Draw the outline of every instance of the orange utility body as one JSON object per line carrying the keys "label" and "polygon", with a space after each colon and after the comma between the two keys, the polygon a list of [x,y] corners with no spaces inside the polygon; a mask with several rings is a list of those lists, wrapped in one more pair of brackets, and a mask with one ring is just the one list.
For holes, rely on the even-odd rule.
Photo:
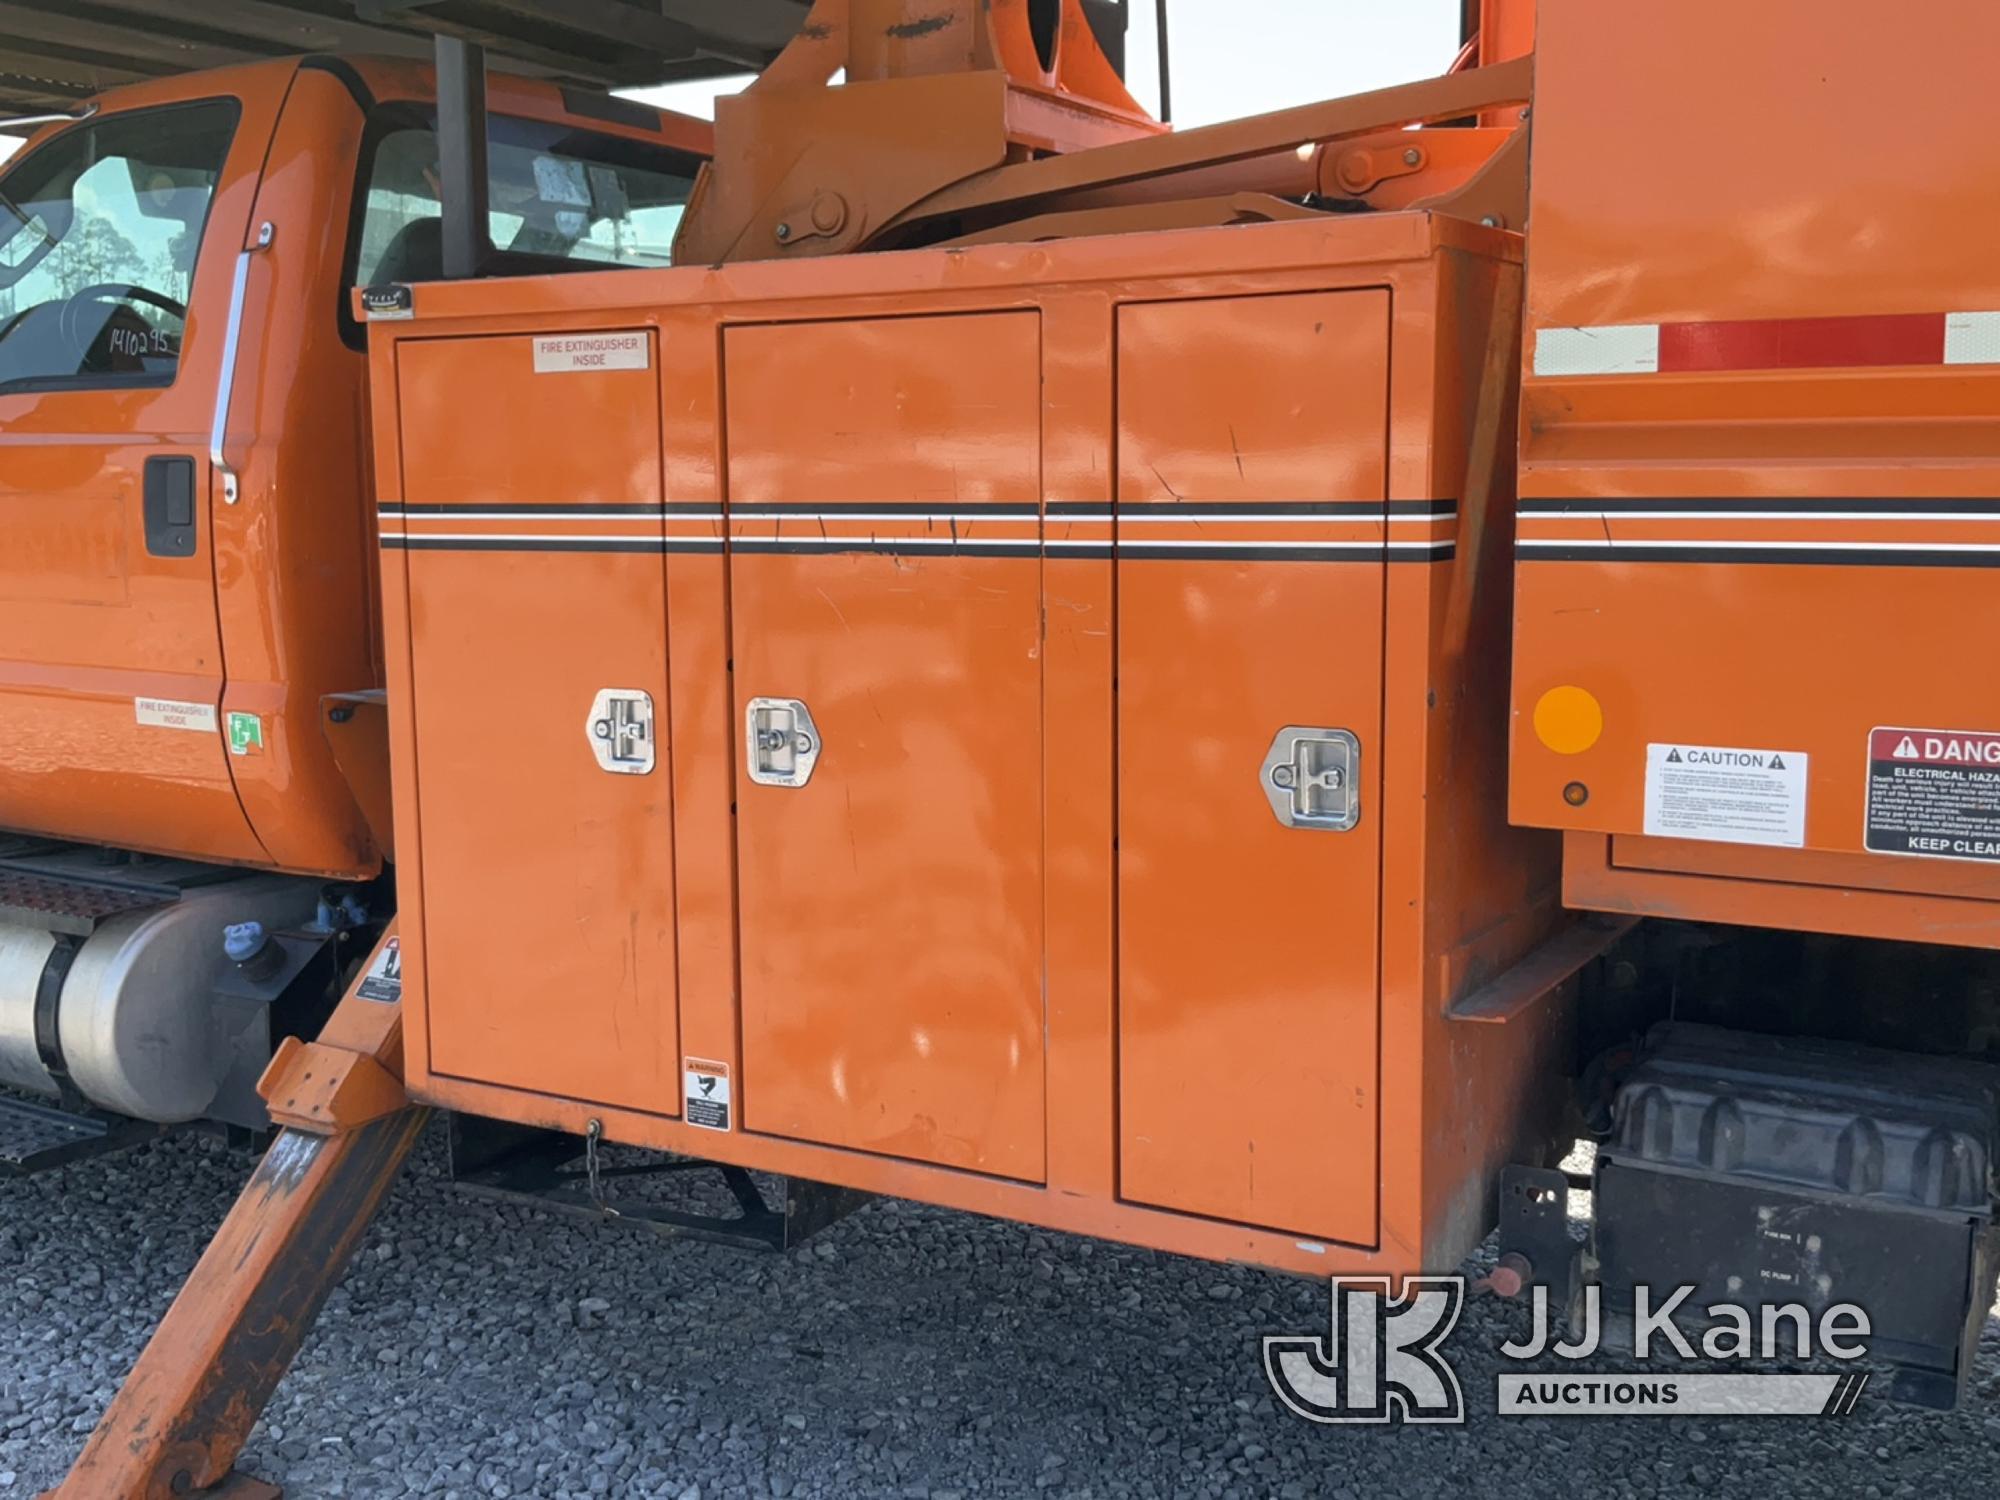
{"label": "orange utility body", "polygon": [[[1963,124],[2000,40],[2000,14],[1980,0],[1945,0],[1913,31],[1832,26],[1805,0],[1745,8],[1707,0],[1660,10],[1545,0],[1538,51],[1510,807],[1514,822],[1565,831],[1565,898],[1573,907],[1955,945],[2000,948],[2000,853],[1921,859],[1880,852],[1906,815],[1882,812],[1900,732],[1870,753],[1883,727],[2000,754],[2000,698],[1987,660],[2000,612],[2000,334],[1979,335],[1999,322],[2000,142]],[[1703,810],[1703,783],[1668,780],[1696,748],[1790,756],[1791,791],[1763,772],[1748,804]],[[1754,112],[1681,107],[1691,78],[1716,100],[1754,99]],[[1982,820],[2000,830],[1990,782]]]}
{"label": "orange utility body", "polygon": [[[608,1140],[1215,1258],[1319,1274],[1448,1272],[1500,1218],[1504,1289],[1707,1285],[1846,1295],[1858,1267],[1927,1265],[1930,1298],[1885,1339],[1932,1405],[1962,1396],[1994,1277],[1985,1173],[1995,1135],[1990,1071],[1856,1041],[1979,1053],[1980,975],[1921,953],[1926,1015],[1839,980],[1902,956],[1663,922],[1577,983],[1639,913],[1995,947],[1992,865],[1864,854],[1871,732],[1896,723],[1999,749],[1992,689],[1967,657],[2000,623],[1977,552],[1992,518],[2000,321],[1990,244],[1999,149],[1958,119],[2000,37],[1975,0],[1941,0],[1921,31],[1834,29],[1804,0],[1649,7],[1466,0],[1477,35],[1444,79],[1163,136],[1101,63],[1074,0],[931,11],[912,0],[818,0],[795,46],[719,115],[715,153],[683,220],[674,270],[374,288],[368,344],[400,914],[319,1042],[285,1048],[260,1085],[285,1131],[103,1421],[62,1495],[251,1494],[229,1466],[430,1105],[502,1126],[463,1158],[476,1183],[573,1209],[606,1199],[490,1167],[518,1147],[570,1161]],[[1570,1233],[1568,1176],[1547,1168],[1573,1084],[1598,1138],[1588,1263]],[[1760,756],[1727,788],[1654,768],[1652,748]],[[1798,847],[1643,837],[1650,801],[1679,832],[1706,816]],[[1775,1236],[1856,1199],[1867,1225]],[[1680,1008],[1750,1027],[1632,1028]],[[1868,565],[1791,558],[1799,549],[1884,553]],[[1815,977],[1765,988],[1773,954]]]}
{"label": "orange utility body", "polygon": [[[411,1097],[480,1115],[616,1139],[1186,1252],[1316,1272],[1452,1265],[1490,1226],[1492,1173],[1550,1140],[1564,1005],[1547,981],[1516,989],[1509,970],[1558,933],[1556,841],[1506,827],[1502,806],[1511,380],[1518,342],[1519,236],[1441,213],[1390,212],[1238,227],[414,289],[413,320],[370,323]],[[1273,810],[1267,754],[1288,725],[1353,735],[1352,830],[1285,826]],[[1508,76],[1444,81],[1462,93],[1345,102],[1355,134],[1513,98]],[[803,703],[818,762],[803,786],[757,781],[764,699]],[[1325,151],[1279,126],[1109,147],[1199,164],[1204,143],[1314,169]],[[609,773],[592,754],[605,693],[651,707],[658,761],[642,774]],[[682,241],[716,230],[698,193]]]}
{"label": "orange utility body", "polygon": [[[386,743],[379,710],[362,703],[331,717],[328,697],[380,689],[381,664],[366,435],[366,362],[343,280],[371,116],[379,107],[434,98],[430,68],[389,59],[308,57],[221,69],[120,89],[97,98],[88,122],[199,101],[233,101],[239,112],[196,257],[178,368],[171,383],[0,391],[0,642],[0,828],[187,858],[351,879],[378,873],[384,858]],[[676,147],[705,158],[711,139],[707,123],[663,114],[660,134],[569,111],[557,86],[496,75],[489,90],[493,112]],[[159,455],[188,455],[196,466],[196,544],[190,557],[152,556],[139,533],[143,466]],[[241,498],[229,503],[209,455],[234,274],[245,250],[241,329],[223,451]],[[141,698],[208,708],[208,733],[148,725],[134,711]],[[223,727],[233,713],[256,716],[262,743],[233,755]],[[72,125],[41,130],[9,164],[12,171]]]}

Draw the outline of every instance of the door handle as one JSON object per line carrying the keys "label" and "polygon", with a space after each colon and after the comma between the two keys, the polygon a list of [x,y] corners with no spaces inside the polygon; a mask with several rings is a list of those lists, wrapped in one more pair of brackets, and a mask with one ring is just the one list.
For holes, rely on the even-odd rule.
{"label": "door handle", "polygon": [[653,771],[656,761],[654,700],[643,690],[605,689],[596,695],[586,722],[586,732],[593,752],[602,770],[616,774],[643,775]]}
{"label": "door handle", "polygon": [[752,698],[747,709],[746,738],[750,778],[755,784],[792,788],[804,787],[810,779],[821,749],[820,735],[805,704],[799,700],[768,698]]}
{"label": "door handle", "polygon": [[254,255],[270,247],[275,237],[274,224],[267,220],[261,224],[255,244],[239,253],[235,267],[210,438],[209,455],[212,468],[221,478],[224,503],[237,504],[240,492],[238,476],[227,464],[225,453],[227,426],[235,381],[249,268]]}
{"label": "door handle", "polygon": [[1360,814],[1359,785],[1360,748],[1358,738],[1348,730],[1289,726],[1277,734],[1261,768],[1260,781],[1275,816],[1283,826],[1345,833],[1358,825]]}
{"label": "door handle", "polygon": [[192,557],[196,552],[195,491],[195,459],[185,456],[158,456],[145,459],[142,469],[142,495],[145,544],[148,554],[161,557]]}

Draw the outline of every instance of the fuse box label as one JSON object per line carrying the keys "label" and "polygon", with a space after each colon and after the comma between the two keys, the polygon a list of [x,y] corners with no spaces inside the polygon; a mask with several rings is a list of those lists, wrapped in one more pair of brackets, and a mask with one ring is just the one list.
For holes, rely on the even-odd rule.
{"label": "fuse box label", "polygon": [[685,1119],[688,1124],[711,1130],[726,1131],[731,1129],[731,1094],[729,1069],[726,1065],[687,1057],[684,1063],[685,1093]]}
{"label": "fuse box label", "polygon": [[1952,731],[1891,727],[1871,731],[1865,846],[1871,852],[1914,857],[2000,862],[2000,733]]}
{"label": "fuse box label", "polygon": [[1804,846],[1809,757],[1800,751],[1674,743],[1648,744],[1643,831],[1649,836],[1794,848]]}

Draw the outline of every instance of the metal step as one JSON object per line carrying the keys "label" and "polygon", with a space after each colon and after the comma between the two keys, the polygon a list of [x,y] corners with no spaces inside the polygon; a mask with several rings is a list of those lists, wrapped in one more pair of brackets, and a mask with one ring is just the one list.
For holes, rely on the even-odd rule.
{"label": "metal step", "polygon": [[0,919],[73,936],[89,936],[100,922],[127,912],[155,908],[178,900],[178,892],[169,887],[90,881],[0,865]]}
{"label": "metal step", "polygon": [[87,1159],[130,1149],[164,1133],[161,1126],[102,1112],[74,1113],[43,1102],[0,1091],[0,1175],[24,1176]]}
{"label": "metal step", "polygon": [[244,878],[245,871],[237,868],[96,847],[0,835],[0,921],[81,937],[91,936],[98,924],[124,914],[173,904],[194,889]]}

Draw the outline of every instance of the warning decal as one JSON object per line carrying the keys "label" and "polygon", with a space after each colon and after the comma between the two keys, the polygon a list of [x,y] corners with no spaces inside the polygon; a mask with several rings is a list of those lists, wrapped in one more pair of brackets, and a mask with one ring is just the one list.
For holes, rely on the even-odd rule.
{"label": "warning decal", "polygon": [[731,1129],[731,1092],[728,1066],[687,1057],[684,1064],[685,1094],[685,1118],[688,1124],[712,1130],[727,1131]]}
{"label": "warning decal", "polygon": [[1872,852],[1907,856],[2000,862],[2000,733],[1878,727],[1871,733],[1865,847]]}
{"label": "warning decal", "polygon": [[387,1003],[400,1002],[402,992],[400,937],[391,937],[376,954],[356,991],[357,996],[362,999]]}
{"label": "warning decal", "polygon": [[1643,831],[1649,836],[1801,848],[1805,840],[1808,758],[1802,751],[1655,743],[1648,746]]}

